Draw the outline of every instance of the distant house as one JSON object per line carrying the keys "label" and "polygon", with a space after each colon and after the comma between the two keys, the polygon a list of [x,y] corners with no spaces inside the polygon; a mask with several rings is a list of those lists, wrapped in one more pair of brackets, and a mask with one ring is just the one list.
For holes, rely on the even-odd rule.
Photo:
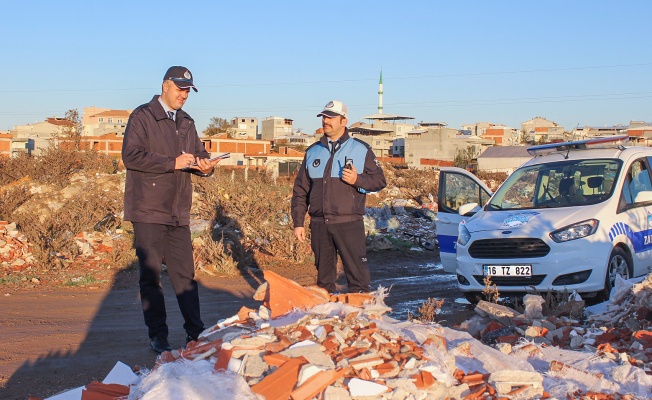
{"label": "distant house", "polygon": [[254,117],[233,117],[231,121],[231,125],[234,130],[234,138],[239,139],[258,139],[259,132],[258,127],[258,118]]}
{"label": "distant house", "polygon": [[652,123],[640,123],[635,125],[632,123],[627,131],[630,141],[634,142],[638,145],[648,146],[652,145]]}
{"label": "distant house", "polygon": [[11,155],[15,156],[21,153],[25,153],[37,155],[47,147],[52,139],[57,138],[63,135],[66,130],[74,130],[74,124],[65,118],[51,117],[41,122],[37,122],[33,124],[22,125],[16,126],[8,132],[12,135],[11,144]]}
{"label": "distant house", "polygon": [[597,137],[620,135],[627,133],[629,127],[622,125],[617,125],[613,126],[592,126],[576,127],[572,132],[572,140],[582,140],[589,139]]}
{"label": "distant house", "polygon": [[482,171],[493,172],[503,172],[510,174],[525,162],[533,158],[527,151],[528,146],[492,146],[494,147],[489,147],[477,157],[478,169]]}
{"label": "distant house", "polygon": [[0,156],[4,157],[8,157],[11,156],[11,151],[12,135],[7,132],[9,131],[0,131]]}
{"label": "distant house", "polygon": [[114,133],[120,137],[124,136],[128,119],[132,111],[130,110],[116,110],[91,106],[83,109],[82,118],[82,123],[83,127],[82,136],[92,136],[99,137],[107,134]]}
{"label": "distant house", "polygon": [[204,137],[200,138],[206,150],[213,156],[228,152],[231,153],[230,158],[221,161],[219,165],[238,165],[243,166],[248,165],[244,154],[266,154],[271,151],[272,141],[260,140],[242,140],[238,139],[217,137]]}
{"label": "distant house", "polygon": [[293,132],[293,121],[292,119],[270,116],[262,120],[261,139],[266,140],[272,141],[279,136],[291,135]]}
{"label": "distant house", "polygon": [[484,134],[480,135],[483,139],[492,140],[496,145],[501,146],[511,146],[516,144],[520,142],[519,136],[520,137],[519,133],[517,129],[502,125],[495,125],[488,128],[484,131]]}
{"label": "distant house", "polygon": [[526,140],[538,143],[543,142],[550,142],[564,139],[564,128],[556,123],[541,117],[537,117],[521,123],[521,130]]}

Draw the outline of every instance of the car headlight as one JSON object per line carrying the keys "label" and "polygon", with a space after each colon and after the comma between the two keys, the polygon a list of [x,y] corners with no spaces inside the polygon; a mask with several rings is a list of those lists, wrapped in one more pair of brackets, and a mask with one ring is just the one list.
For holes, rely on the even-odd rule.
{"label": "car headlight", "polygon": [[582,238],[589,236],[595,233],[599,225],[599,221],[595,219],[591,219],[573,224],[550,233],[550,236],[554,241],[559,243]]}
{"label": "car headlight", "polygon": [[460,223],[458,226],[458,238],[457,243],[463,246],[467,244],[469,241],[471,237],[471,235],[467,228],[466,228],[464,224]]}

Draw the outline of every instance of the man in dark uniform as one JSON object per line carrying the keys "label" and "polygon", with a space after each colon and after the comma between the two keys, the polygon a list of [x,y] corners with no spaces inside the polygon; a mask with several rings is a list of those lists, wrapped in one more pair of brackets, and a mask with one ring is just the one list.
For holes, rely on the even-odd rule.
{"label": "man in dark uniform", "polygon": [[144,317],[150,339],[150,347],[158,353],[171,350],[168,340],[167,316],[160,277],[163,258],[184,320],[184,328],[187,334],[186,341],[195,340],[205,327],[201,319],[197,283],[194,279],[194,263],[189,225],[192,196],[191,173],[203,176],[212,174],[214,166],[218,161],[208,161],[209,155],[198,137],[194,121],[182,108],[188,97],[190,88],[197,92],[192,75],[186,67],[174,66],[169,68],[163,79],[161,96],[154,96],[151,101],[136,108],[130,116],[125,132],[122,150],[122,158],[127,170],[124,201],[124,219],[133,223],[135,238],[135,246],[140,268],[139,286]]}
{"label": "man in dark uniform", "polygon": [[370,275],[367,263],[366,250],[366,239],[363,220],[366,193],[379,191],[386,186],[385,177],[371,148],[364,142],[350,137],[346,128],[348,113],[347,107],[340,101],[334,100],[327,104],[317,116],[322,117],[323,137],[308,148],[293,187],[292,210],[295,237],[301,242],[305,241],[306,235],[304,226],[306,211],[310,216],[311,246],[315,256],[315,262],[318,272],[317,285],[331,292],[336,292],[337,268],[338,252],[341,257],[350,293],[370,292]]}

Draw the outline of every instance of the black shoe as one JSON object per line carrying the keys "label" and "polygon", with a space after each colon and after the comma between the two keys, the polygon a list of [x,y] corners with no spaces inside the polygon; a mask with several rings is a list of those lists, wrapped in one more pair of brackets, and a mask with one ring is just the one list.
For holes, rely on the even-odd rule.
{"label": "black shoe", "polygon": [[150,347],[156,352],[160,354],[166,351],[171,351],[172,349],[166,337],[156,337],[150,341]]}

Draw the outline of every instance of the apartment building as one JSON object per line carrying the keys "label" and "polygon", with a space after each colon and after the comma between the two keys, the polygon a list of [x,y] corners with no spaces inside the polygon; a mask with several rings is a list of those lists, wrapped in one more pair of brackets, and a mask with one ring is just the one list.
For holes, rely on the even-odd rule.
{"label": "apartment building", "polygon": [[286,118],[271,116],[262,120],[261,127],[261,140],[273,140],[279,136],[285,136],[293,134],[293,120]]}
{"label": "apartment building", "polygon": [[250,139],[254,140],[259,139],[258,118],[252,117],[233,117],[231,120],[231,125],[234,131],[234,138],[239,139]]}
{"label": "apartment building", "polygon": [[118,136],[124,136],[127,122],[132,110],[116,110],[91,106],[83,109],[82,118],[82,123],[83,127],[82,136],[102,136],[110,133],[114,133]]}
{"label": "apartment building", "polygon": [[518,129],[509,127],[504,125],[493,125],[485,129],[484,130],[484,134],[478,135],[484,139],[493,141],[497,146],[512,146],[518,144],[520,141],[520,135]]}
{"label": "apartment building", "polygon": [[559,141],[564,140],[564,128],[556,123],[541,117],[536,117],[522,123],[521,124],[521,131],[523,134],[526,141],[535,143]]}
{"label": "apartment building", "polygon": [[43,121],[30,124],[16,126],[8,132],[12,136],[11,143],[11,155],[14,156],[20,153],[25,153],[37,155],[50,144],[51,140],[61,137],[67,131],[74,130],[75,128],[73,123],[63,118],[51,117]]}

